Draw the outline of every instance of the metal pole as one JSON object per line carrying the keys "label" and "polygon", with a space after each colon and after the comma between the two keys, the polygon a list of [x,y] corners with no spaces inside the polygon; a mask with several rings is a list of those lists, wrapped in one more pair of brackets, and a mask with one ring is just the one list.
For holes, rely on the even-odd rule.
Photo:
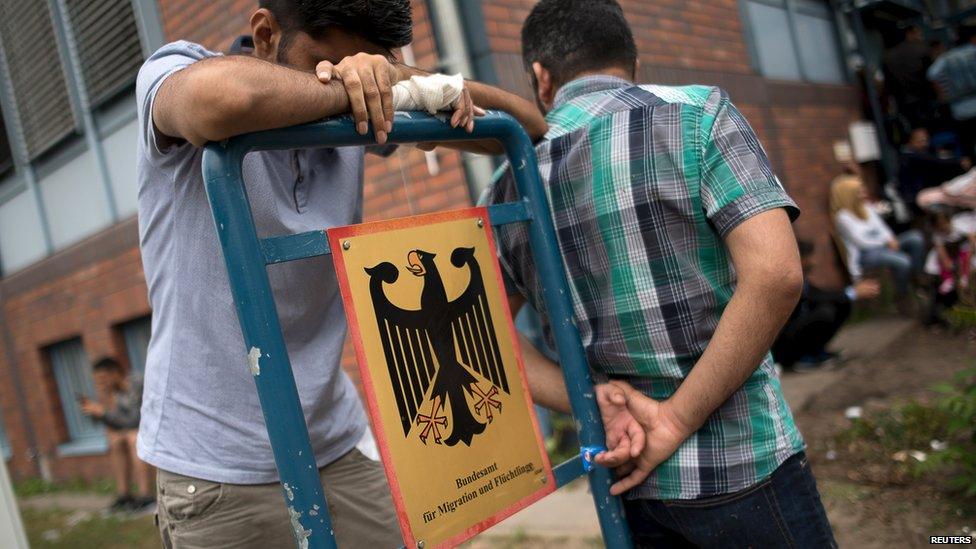
{"label": "metal pole", "polygon": [[[247,362],[255,382],[297,544],[300,549],[336,549],[329,510],[324,498],[318,468],[310,442],[307,426],[284,341],[266,268],[245,188],[242,173],[243,150],[232,147],[220,152],[219,145],[210,144],[206,149],[203,170],[206,187],[225,261],[246,350]],[[241,368],[246,367],[243,354]]]}
{"label": "metal pole", "polygon": [[867,53],[867,43],[866,34],[860,10],[850,2],[847,7],[852,17],[853,28],[858,44],[858,48],[864,61],[864,82],[875,125],[882,158],[881,165],[883,178],[886,183],[891,180],[896,171],[894,161],[891,152],[884,123],[884,114],[874,81],[876,70]]}
{"label": "metal pole", "polygon": [[[254,227],[240,169],[244,155],[253,150],[290,149],[317,146],[349,146],[374,144],[372,134],[359,135],[348,115],[323,122],[238,136],[222,144],[208,144],[203,157],[204,180],[222,247],[247,352],[258,369],[252,369],[280,477],[300,548],[335,548],[331,522],[309,442],[307,428],[284,343],[266,270],[267,263]],[[388,142],[399,143],[496,139],[502,142],[512,165],[519,193],[532,215],[528,226],[533,254],[543,282],[544,294],[582,446],[604,446],[605,436],[579,334],[575,327],[561,253],[558,249],[547,198],[538,172],[534,148],[524,130],[510,115],[492,111],[477,121],[473,134],[447,126],[444,117],[433,117],[418,113],[398,113]],[[606,547],[617,548],[632,547],[621,500],[608,494],[613,480],[609,470],[597,466],[588,473]],[[321,249],[308,255],[321,255]]]}
{"label": "metal pole", "polygon": [[[539,274],[545,303],[578,431],[581,447],[605,447],[605,434],[580,336],[575,324],[562,256],[559,250],[548,201],[537,166],[534,147],[522,128],[516,124],[517,129],[504,142],[512,167],[520,195],[528,204],[533,220],[528,226],[532,252]],[[612,473],[604,467],[594,467],[589,473],[589,481],[605,544],[611,548],[632,547],[632,542],[620,498],[610,496],[609,489],[613,481]]]}

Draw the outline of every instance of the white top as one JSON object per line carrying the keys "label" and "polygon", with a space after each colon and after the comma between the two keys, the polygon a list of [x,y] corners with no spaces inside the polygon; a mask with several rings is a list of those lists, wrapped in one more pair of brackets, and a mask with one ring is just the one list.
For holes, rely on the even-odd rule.
{"label": "white top", "polygon": [[[950,233],[933,233],[932,238],[934,244],[940,244],[953,243],[967,240],[972,235],[976,235],[976,212],[961,212],[952,217]],[[924,268],[925,273],[938,276],[941,272],[941,265],[939,261],[937,250],[934,247],[927,256]],[[972,256],[972,265],[976,266],[976,255]]]}
{"label": "white top", "polygon": [[848,210],[840,210],[835,217],[835,224],[847,251],[848,270],[852,278],[856,280],[860,278],[861,274],[860,257],[862,251],[886,246],[895,236],[889,227],[871,207],[865,207],[868,215],[866,220],[860,218]]}

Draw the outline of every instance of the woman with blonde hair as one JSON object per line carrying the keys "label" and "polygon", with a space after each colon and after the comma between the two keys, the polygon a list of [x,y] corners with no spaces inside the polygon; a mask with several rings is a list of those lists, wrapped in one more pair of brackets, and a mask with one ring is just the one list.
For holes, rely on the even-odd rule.
{"label": "woman with blonde hair", "polygon": [[852,175],[841,175],[832,182],[830,197],[830,210],[833,221],[846,250],[848,270],[853,280],[859,280],[864,269],[887,268],[892,272],[896,285],[896,290],[899,296],[907,295],[912,274],[920,272],[924,258],[924,238],[918,230],[910,230],[896,236],[870,205],[864,184],[859,177]]}

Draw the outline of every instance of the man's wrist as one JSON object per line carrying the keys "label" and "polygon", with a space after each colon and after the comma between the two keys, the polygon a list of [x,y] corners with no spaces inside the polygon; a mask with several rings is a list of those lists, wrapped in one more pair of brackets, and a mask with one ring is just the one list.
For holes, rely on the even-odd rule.
{"label": "man's wrist", "polygon": [[398,81],[408,80],[413,76],[427,76],[432,73],[407,65],[398,61],[392,63],[398,74]]}
{"label": "man's wrist", "polygon": [[698,421],[693,418],[695,414],[688,410],[684,410],[680,399],[676,400],[673,396],[661,402],[661,419],[671,426],[670,430],[679,435],[683,441],[690,437],[705,421]]}

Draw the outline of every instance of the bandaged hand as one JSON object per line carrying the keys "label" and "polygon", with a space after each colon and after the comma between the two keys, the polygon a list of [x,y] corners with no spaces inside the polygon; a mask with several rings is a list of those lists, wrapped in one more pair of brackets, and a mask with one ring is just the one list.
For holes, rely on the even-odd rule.
{"label": "bandaged hand", "polygon": [[403,73],[384,56],[359,53],[344,59],[337,64],[326,61],[319,62],[315,70],[318,79],[324,83],[340,81],[348,94],[351,114],[356,124],[357,132],[365,136],[368,130],[368,122],[372,122],[378,144],[384,144],[393,126],[394,110],[421,110],[432,113],[442,110],[455,110],[450,122],[452,127],[465,127],[469,132],[473,131],[474,117],[484,115],[484,111],[474,105],[469,92],[460,75],[452,76],[440,75],[414,76],[407,80],[400,80]]}
{"label": "bandaged hand", "polygon": [[461,97],[464,89],[464,81],[461,75],[432,74],[427,76],[415,76],[397,83],[393,87],[393,105],[395,110],[420,110],[433,114],[439,111],[452,109]]}
{"label": "bandaged hand", "polygon": [[469,132],[473,131],[474,117],[483,115],[484,111],[473,104],[469,93],[465,86],[463,77],[459,74],[453,75],[433,74],[424,76],[415,76],[397,83],[392,87],[393,107],[395,111],[419,110],[434,114],[440,111],[453,110],[454,114],[451,119],[451,127],[465,127]]}

